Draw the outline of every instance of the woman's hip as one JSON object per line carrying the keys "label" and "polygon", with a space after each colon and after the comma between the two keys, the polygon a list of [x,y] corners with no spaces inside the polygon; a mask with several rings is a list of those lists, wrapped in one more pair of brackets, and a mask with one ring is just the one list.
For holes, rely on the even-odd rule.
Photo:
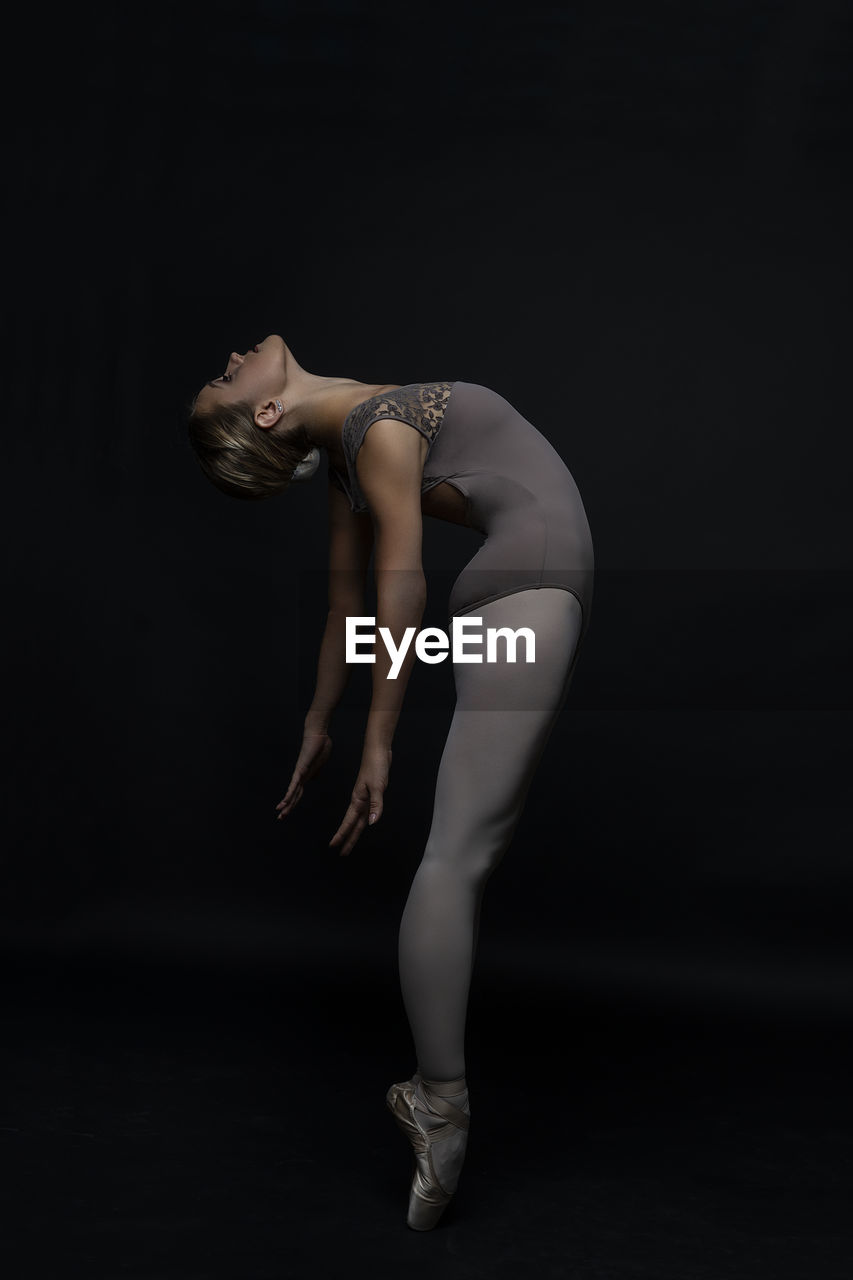
{"label": "woman's hip", "polygon": [[453,647],[453,670],[458,710],[531,712],[538,715],[556,710],[561,704],[567,680],[577,655],[583,630],[583,605],[576,594],[562,586],[519,586],[450,618]]}

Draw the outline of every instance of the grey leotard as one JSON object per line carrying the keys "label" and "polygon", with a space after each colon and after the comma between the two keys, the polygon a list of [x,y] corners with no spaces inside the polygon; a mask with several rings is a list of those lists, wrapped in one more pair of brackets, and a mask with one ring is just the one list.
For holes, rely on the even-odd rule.
{"label": "grey leotard", "polygon": [[330,478],[348,497],[352,511],[367,511],[368,505],[357,480],[356,457],[370,424],[380,419],[395,419],[416,428],[429,442],[423,473],[422,494],[445,480],[466,498],[465,524],[485,534],[486,541],[457,577],[450,594],[449,614],[466,614],[487,603],[519,591],[542,587],[564,588],[577,597],[583,610],[582,639],[590,620],[594,572],[593,544],[586,514],[577,485],[561,457],[543,435],[498,393],[480,384],[442,381],[410,384],[370,398],[354,408],[343,423],[342,440],[348,475],[344,477],[330,467]]}
{"label": "grey leotard", "polygon": [[354,408],[344,422],[342,436],[346,475],[329,470],[330,479],[348,496],[352,511],[369,510],[356,473],[356,457],[369,426],[386,417],[415,427],[430,442],[423,469],[422,493],[445,481],[465,497],[465,524],[485,535],[485,541],[454,581],[449,600],[450,616],[478,611],[486,628],[533,627],[537,639],[535,664],[518,663],[503,654],[499,662],[453,661],[456,702],[437,774],[432,823],[424,852],[412,882],[400,926],[399,949],[401,991],[412,1031],[421,1077],[436,1082],[464,1078],[467,1005],[484,886],[509,846],[539,760],[566,698],[589,621],[593,582],[593,546],[584,506],[572,476],[551,444],[504,397],[482,385],[456,381],[416,383],[374,396]]}

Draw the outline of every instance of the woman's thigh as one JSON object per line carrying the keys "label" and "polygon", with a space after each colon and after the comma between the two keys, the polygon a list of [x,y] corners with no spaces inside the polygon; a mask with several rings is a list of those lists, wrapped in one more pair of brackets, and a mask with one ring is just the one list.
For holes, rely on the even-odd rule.
{"label": "woman's thigh", "polygon": [[464,618],[482,617],[481,627],[471,627],[469,634],[483,635],[483,646],[468,645],[469,652],[485,654],[486,628],[529,628],[535,636],[534,662],[525,662],[525,643],[521,635],[516,643],[516,662],[508,661],[511,650],[498,634],[495,662],[453,663],[457,700],[438,771],[433,817],[426,854],[441,859],[464,860],[476,875],[494,865],[495,856],[506,847],[520,815],[532,777],[562,704],[580,636],[583,610],[573,594],[555,587],[519,591],[477,608]]}

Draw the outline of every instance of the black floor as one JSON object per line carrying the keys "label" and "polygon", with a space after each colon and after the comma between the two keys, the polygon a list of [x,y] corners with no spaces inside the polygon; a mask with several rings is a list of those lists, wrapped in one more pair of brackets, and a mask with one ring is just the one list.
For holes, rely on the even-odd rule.
{"label": "black floor", "polygon": [[438,1228],[422,1235],[404,1226],[411,1156],[383,1103],[386,1087],[413,1070],[394,971],[386,965],[251,967],[232,969],[134,961],[106,954],[62,961],[5,956],[2,1143],[4,1176],[2,1251],[5,1276],[196,1280],[291,1276],[516,1277],[653,1280],[848,1280],[853,1273],[853,1135],[846,1115],[852,1053],[849,1023],[831,1018],[793,1020],[657,1006],[525,980],[509,987],[481,969],[472,996],[467,1054],[473,1125],[460,1189]]}

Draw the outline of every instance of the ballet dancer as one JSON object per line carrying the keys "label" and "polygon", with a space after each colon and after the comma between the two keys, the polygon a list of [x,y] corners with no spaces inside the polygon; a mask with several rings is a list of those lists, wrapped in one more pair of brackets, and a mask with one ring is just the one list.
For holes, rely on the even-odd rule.
{"label": "ballet dancer", "polygon": [[[468,1000],[484,886],[511,843],[538,762],[565,701],[590,618],[594,571],[592,538],[580,493],[563,460],[543,435],[500,394],[480,384],[452,381],[378,385],[306,372],[282,338],[274,333],[243,354],[231,352],[225,371],[204,384],[192,403],[188,427],[194,454],[207,477],[226,494],[249,500],[265,499],[315,475],[324,449],[328,462],[329,611],[318,660],[316,692],[304,720],[302,744],[286,794],[276,807],[279,820],[291,812],[331,753],[330,719],[347,683],[346,619],[365,614],[364,593],[372,553],[377,597],[376,631],[385,626],[398,649],[407,628],[419,629],[427,595],[421,555],[423,515],[476,529],[485,541],[455,579],[448,602],[448,632],[466,614],[507,639],[492,661],[453,661],[456,703],[438,770],[430,831],[402,915],[399,933],[399,983],[417,1057],[411,1079],[390,1085],[385,1101],[415,1155],[406,1224],[421,1232],[435,1226],[457,1189],[467,1147],[470,1118],[464,1043]],[[395,680],[390,679],[391,654],[384,645],[376,645],[372,696],[359,769],[350,804],[329,845],[347,857],[367,826],[381,819],[392,760],[392,741],[416,652],[411,643]],[[533,631],[534,661],[526,660],[522,638],[515,653],[508,634]]]}

